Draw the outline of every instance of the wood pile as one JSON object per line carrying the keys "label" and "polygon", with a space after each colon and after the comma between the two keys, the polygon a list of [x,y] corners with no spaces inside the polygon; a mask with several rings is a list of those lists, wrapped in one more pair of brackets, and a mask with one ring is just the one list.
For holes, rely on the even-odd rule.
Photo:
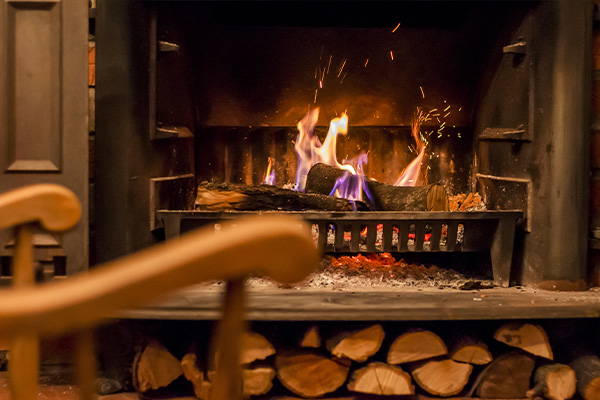
{"label": "wood pile", "polygon": [[[543,328],[533,324],[510,322],[499,326],[492,338],[474,337],[455,333],[444,338],[431,330],[413,329],[400,331],[377,324],[364,325],[348,330],[330,326],[327,330],[317,324],[309,325],[296,336],[282,340],[252,332],[245,333],[241,343],[242,387],[245,398],[268,399],[310,399],[314,398],[358,400],[383,396],[406,396],[423,399],[455,397],[489,399],[533,399],[568,400],[578,392],[584,400],[600,400],[600,359],[591,353],[560,363],[553,361],[554,355],[547,335]],[[186,396],[193,396],[202,400],[210,398],[211,384],[215,376],[215,354],[209,356],[205,363],[192,351],[179,359],[157,341],[152,341],[137,354],[133,368],[135,386],[141,398],[166,398],[161,391],[183,381],[188,387]]]}

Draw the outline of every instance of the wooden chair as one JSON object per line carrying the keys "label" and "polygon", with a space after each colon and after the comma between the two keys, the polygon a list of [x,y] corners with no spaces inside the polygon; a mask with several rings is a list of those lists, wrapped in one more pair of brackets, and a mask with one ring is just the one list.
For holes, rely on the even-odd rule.
{"label": "wooden chair", "polygon": [[244,276],[253,273],[263,274],[283,283],[292,283],[301,280],[313,270],[319,259],[308,228],[301,220],[285,217],[257,217],[237,220],[235,227],[226,225],[217,233],[210,229],[202,229],[189,233],[169,242],[160,244],[61,281],[33,286],[33,229],[36,224],[51,232],[64,231],[74,226],[81,215],[81,207],[73,193],[61,186],[44,184],[26,187],[0,195],[0,228],[16,227],[13,277],[14,287],[0,291],[0,336],[10,341],[9,376],[12,398],[18,400],[32,400],[38,395],[39,337],[74,332],[77,338],[76,359],[81,399],[94,398],[95,364],[92,329],[108,317],[114,317],[119,310],[140,306],[162,294],[202,281],[227,280],[223,314],[214,342],[220,350],[217,375],[213,383],[212,399],[232,400],[240,397],[239,338],[243,331]]}

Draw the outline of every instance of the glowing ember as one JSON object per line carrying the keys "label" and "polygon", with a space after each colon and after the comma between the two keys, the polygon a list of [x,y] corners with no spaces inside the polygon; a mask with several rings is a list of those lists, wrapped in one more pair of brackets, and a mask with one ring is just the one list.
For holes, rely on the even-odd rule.
{"label": "glowing ember", "polygon": [[305,117],[297,125],[299,132],[295,144],[295,149],[298,155],[298,164],[296,182],[296,187],[298,191],[305,191],[306,177],[312,165],[321,163],[337,167],[356,175],[355,169],[352,165],[344,164],[340,164],[337,160],[336,152],[337,134],[347,134],[348,124],[348,117],[344,112],[341,117],[333,119],[330,123],[329,131],[325,140],[322,145],[317,136],[313,134],[318,118],[319,112],[319,108],[315,108],[307,113]]}
{"label": "glowing ember", "polygon": [[266,170],[263,176],[263,183],[267,185],[274,185],[275,177],[275,172],[273,168],[274,160],[272,157],[268,157],[268,165]]}

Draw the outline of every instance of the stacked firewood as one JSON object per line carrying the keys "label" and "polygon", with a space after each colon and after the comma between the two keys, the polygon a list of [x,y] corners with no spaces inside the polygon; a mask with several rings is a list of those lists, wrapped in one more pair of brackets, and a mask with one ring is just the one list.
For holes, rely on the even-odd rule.
{"label": "stacked firewood", "polygon": [[[546,334],[542,327],[533,324],[512,322],[500,326],[493,337],[506,349],[496,358],[482,341],[464,336],[446,341],[430,330],[418,329],[404,331],[384,342],[385,332],[381,324],[370,325],[354,331],[338,332],[323,340],[318,326],[312,326],[300,337],[295,350],[278,350],[262,335],[252,332],[245,334],[241,344],[241,359],[244,396],[248,398],[258,396],[262,399],[273,399],[326,398],[363,399],[378,395],[390,396],[441,397],[459,396],[486,399],[537,399],[564,400],[572,398],[577,391],[586,400],[598,400],[600,396],[600,360],[597,356],[589,354],[571,359],[568,365],[554,362],[553,352]],[[196,398],[203,400],[209,398],[215,367],[216,354],[210,355],[207,362],[200,362],[195,353],[189,353],[178,359],[157,341],[151,341],[136,357],[133,370],[136,389],[144,397],[185,378]]]}

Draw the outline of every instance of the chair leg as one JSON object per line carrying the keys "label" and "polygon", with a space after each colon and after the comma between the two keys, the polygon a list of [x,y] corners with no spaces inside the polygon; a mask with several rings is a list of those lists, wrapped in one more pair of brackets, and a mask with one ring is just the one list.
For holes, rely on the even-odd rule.
{"label": "chair leg", "polygon": [[[34,400],[38,394],[39,368],[39,337],[32,334],[19,336],[11,342],[9,353],[10,358],[8,364],[10,388],[13,400]],[[34,284],[33,255],[33,225],[24,225],[15,228],[15,246],[13,276],[13,287],[24,287]]]}
{"label": "chair leg", "polygon": [[79,400],[92,400],[96,398],[95,388],[96,366],[96,362],[93,330],[87,330],[77,334],[76,341],[76,367],[78,376],[79,394]]}
{"label": "chair leg", "polygon": [[223,314],[216,333],[216,339],[213,343],[214,348],[218,353],[218,358],[217,373],[214,379],[211,391],[211,400],[236,400],[241,399],[242,386],[240,360],[241,343],[242,335],[245,329],[244,312],[245,297],[244,278],[235,280],[228,281],[225,296],[224,303]]}
{"label": "chair leg", "polygon": [[39,370],[39,339],[37,335],[23,335],[12,341],[9,350],[10,357],[8,365],[10,390],[11,394],[13,400],[33,400],[37,398],[38,392]]}

